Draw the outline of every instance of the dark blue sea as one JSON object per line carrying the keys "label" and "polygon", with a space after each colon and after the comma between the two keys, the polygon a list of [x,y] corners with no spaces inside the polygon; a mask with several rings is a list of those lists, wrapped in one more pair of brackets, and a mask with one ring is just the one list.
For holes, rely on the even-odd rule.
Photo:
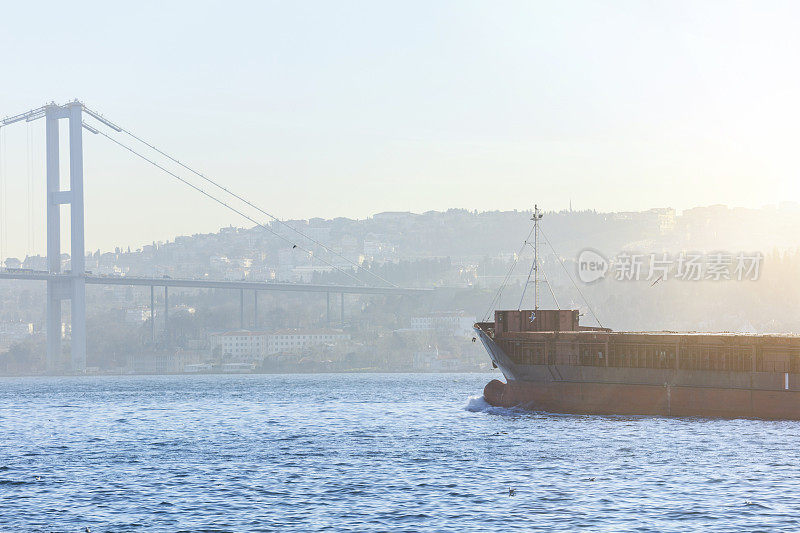
{"label": "dark blue sea", "polygon": [[491,408],[480,398],[483,385],[495,375],[463,374],[427,375],[358,375],[289,375],[15,378],[0,379],[0,531],[225,531],[525,531],[529,530],[650,531],[799,531],[800,525],[800,422],[552,415]]}

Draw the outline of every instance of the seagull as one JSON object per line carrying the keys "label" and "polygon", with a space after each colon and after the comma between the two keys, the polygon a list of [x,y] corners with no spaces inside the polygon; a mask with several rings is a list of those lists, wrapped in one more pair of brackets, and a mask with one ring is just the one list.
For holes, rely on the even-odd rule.
{"label": "seagull", "polygon": [[595,477],[591,477],[590,479],[589,477],[589,481],[593,481],[591,482],[595,481]]}

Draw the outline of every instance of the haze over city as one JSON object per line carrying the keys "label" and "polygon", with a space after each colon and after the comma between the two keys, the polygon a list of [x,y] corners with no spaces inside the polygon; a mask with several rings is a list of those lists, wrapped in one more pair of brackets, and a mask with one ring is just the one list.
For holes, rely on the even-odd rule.
{"label": "haze over city", "polygon": [[[799,38],[793,26],[800,8],[795,3],[711,2],[578,2],[296,3],[266,2],[237,8],[198,2],[140,3],[122,15],[105,3],[76,3],[69,9],[44,9],[24,2],[6,5],[0,23],[0,46],[4,67],[0,115],[14,114],[53,100],[60,102],[76,98],[284,218],[364,218],[381,211],[423,211],[456,207],[478,210],[528,208],[535,202],[554,210],[573,206],[613,212],[667,206],[679,209],[717,203],[753,207],[799,197],[793,146],[798,143],[798,72],[790,66]],[[87,249],[140,246],[148,243],[245,222],[96,137],[85,135]],[[5,129],[3,223],[16,230],[32,225],[32,231],[9,231],[5,256],[44,252],[44,124],[32,123],[26,127]]]}
{"label": "haze over city", "polygon": [[369,0],[61,2],[0,2],[0,531],[168,532],[177,531],[432,531],[798,531],[800,409],[800,94],[798,2],[698,0]]}

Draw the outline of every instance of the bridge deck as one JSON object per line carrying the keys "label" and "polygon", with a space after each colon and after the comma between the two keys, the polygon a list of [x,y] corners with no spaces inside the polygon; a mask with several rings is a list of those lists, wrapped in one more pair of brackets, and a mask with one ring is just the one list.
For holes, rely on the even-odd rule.
{"label": "bridge deck", "polygon": [[[84,278],[86,284],[106,285],[151,286],[230,289],[237,289],[269,291],[306,292],[360,294],[388,294],[409,295],[427,293],[434,289],[424,288],[376,287],[349,285],[336,285],[243,281],[228,281],[206,280],[171,278],[158,278],[119,276],[99,276],[86,274]],[[71,274],[51,274],[45,271],[0,271],[0,279],[39,281],[44,281],[70,278]]]}

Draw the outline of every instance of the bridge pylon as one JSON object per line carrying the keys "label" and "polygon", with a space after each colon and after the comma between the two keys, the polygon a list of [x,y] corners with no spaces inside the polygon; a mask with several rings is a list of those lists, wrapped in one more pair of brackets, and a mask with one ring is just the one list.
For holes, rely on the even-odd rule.
{"label": "bridge pylon", "polygon": [[[82,131],[82,103],[75,101],[62,105],[52,104],[45,106],[46,129],[47,231],[47,261],[49,274],[53,276],[47,283],[47,305],[46,328],[47,348],[46,359],[48,370],[57,371],[61,359],[63,338],[61,310],[62,300],[71,300],[71,371],[82,372],[86,370],[86,321],[83,164]],[[60,211],[63,204],[70,205],[70,219],[71,265],[69,274],[61,277],[61,238]],[[59,122],[62,118],[68,120],[69,144],[69,190],[61,190],[59,159]]]}

